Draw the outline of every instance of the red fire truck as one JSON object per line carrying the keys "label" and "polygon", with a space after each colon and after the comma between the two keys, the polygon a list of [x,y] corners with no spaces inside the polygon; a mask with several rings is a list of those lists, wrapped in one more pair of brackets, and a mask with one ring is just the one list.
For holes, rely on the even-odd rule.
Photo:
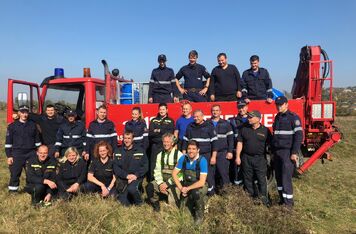
{"label": "red fire truck", "polygon": [[[141,107],[146,123],[157,114],[157,104],[148,104],[144,102],[146,98],[144,94],[147,89],[147,84],[120,83],[110,74],[107,64],[103,61],[105,79],[91,78],[89,69],[84,69],[84,77],[74,78],[64,78],[62,74],[47,78],[39,85],[31,82],[12,79],[8,79],[7,116],[7,123],[13,122],[12,115],[21,103],[26,102],[29,106],[31,112],[41,114],[46,104],[54,104],[61,114],[67,109],[75,109],[87,126],[96,118],[95,109],[104,103],[108,109],[108,118],[115,123],[119,142],[122,136],[125,122],[131,119],[131,109],[135,106]],[[332,61],[328,59],[327,54],[318,46],[306,46],[301,49],[300,61],[292,91],[293,98],[289,102],[290,109],[301,117],[304,133],[304,141],[299,155],[309,159],[300,164],[298,171],[301,175],[319,158],[329,158],[328,150],[341,139],[341,134],[333,124],[335,119],[335,103],[332,99],[332,86],[333,78]],[[250,102],[249,110],[259,110],[262,114],[262,123],[271,129],[276,113],[275,103],[269,104],[264,100]],[[237,114],[237,107],[236,102],[219,102],[222,108],[222,115],[226,119]],[[170,118],[177,119],[181,113],[180,103],[168,104]],[[193,109],[202,109],[205,114],[210,114],[211,102],[202,103],[192,103]],[[326,82],[328,87],[323,87]],[[123,103],[134,103],[132,104],[121,104]]]}

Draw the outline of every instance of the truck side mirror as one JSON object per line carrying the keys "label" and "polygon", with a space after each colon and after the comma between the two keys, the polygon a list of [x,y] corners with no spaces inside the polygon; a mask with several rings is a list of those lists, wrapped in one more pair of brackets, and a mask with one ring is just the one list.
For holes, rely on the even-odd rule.
{"label": "truck side mirror", "polygon": [[28,107],[28,102],[29,102],[28,98],[28,94],[24,92],[19,92],[17,95],[17,101],[18,107],[19,107],[23,105],[27,105]]}

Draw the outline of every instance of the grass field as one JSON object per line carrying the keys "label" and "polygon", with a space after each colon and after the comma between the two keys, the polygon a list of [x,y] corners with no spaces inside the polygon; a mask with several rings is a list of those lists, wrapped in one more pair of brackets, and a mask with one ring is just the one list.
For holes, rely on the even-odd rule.
{"label": "grass field", "polygon": [[[306,173],[299,179],[294,180],[295,196],[295,208],[293,212],[288,212],[282,208],[277,206],[268,209],[260,205],[255,205],[240,189],[234,188],[227,189],[225,197],[216,196],[209,200],[209,211],[203,224],[196,228],[188,212],[182,212],[164,205],[160,213],[154,213],[148,205],[128,208],[123,207],[115,201],[110,199],[104,200],[97,196],[80,196],[69,202],[58,201],[52,206],[47,208],[35,209],[30,206],[30,196],[23,193],[16,195],[9,195],[7,191],[7,184],[9,175],[3,149],[0,156],[0,233],[186,233],[190,232],[197,233],[356,233],[356,152],[356,117],[350,117],[338,118],[337,123],[344,134],[344,140],[332,149],[333,162],[326,161],[323,165],[319,161]],[[0,111],[0,137],[2,150],[6,130],[5,113]],[[276,191],[272,191],[272,197],[276,198]],[[21,181],[23,186],[24,176]]]}

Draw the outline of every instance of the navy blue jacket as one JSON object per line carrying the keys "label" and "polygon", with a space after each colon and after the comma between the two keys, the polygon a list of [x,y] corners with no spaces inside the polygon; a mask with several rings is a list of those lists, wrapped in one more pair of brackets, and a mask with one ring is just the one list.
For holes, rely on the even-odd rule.
{"label": "navy blue jacket", "polygon": [[244,120],[239,114],[235,117],[233,117],[229,118],[230,124],[231,124],[234,135],[234,146],[236,147],[237,142],[237,138],[242,128],[249,125],[247,118]]}
{"label": "navy blue jacket", "polygon": [[112,146],[113,150],[117,149],[117,135],[114,124],[113,122],[107,119],[107,120],[102,123],[100,123],[96,120],[92,121],[89,126],[86,136],[86,150],[87,152],[91,152],[91,151],[98,142],[102,141],[102,140],[107,142]]}
{"label": "navy blue jacket", "polygon": [[176,75],[176,77],[179,81],[183,76],[184,78],[184,88],[187,89],[194,88],[201,89],[204,87],[203,78],[204,76],[206,79],[210,78],[210,75],[206,68],[202,65],[197,63],[195,64],[189,64],[182,67]]}
{"label": "navy blue jacket", "polygon": [[134,145],[130,150],[128,150],[123,147],[121,147],[115,151],[115,157],[113,167],[114,173],[116,177],[126,181],[127,174],[133,174],[137,176],[137,178],[143,178],[148,171],[148,160],[144,150],[141,148]]}
{"label": "navy blue jacket", "polygon": [[243,98],[248,98],[252,100],[263,100],[269,98],[273,98],[272,86],[272,82],[270,78],[269,74],[267,70],[263,68],[259,68],[258,72],[255,75],[251,68],[245,71],[244,72],[242,76],[242,90]]}
{"label": "navy blue jacket", "polygon": [[[234,148],[234,136],[231,125],[230,124],[227,120],[221,119],[220,118],[216,126],[215,125],[215,129],[217,136],[218,139],[216,143],[217,147],[217,151],[226,151],[232,153]],[[212,120],[208,120],[208,122],[209,122],[214,126]]]}
{"label": "navy blue jacket", "polygon": [[56,166],[57,162],[55,159],[48,157],[45,161],[41,162],[38,158],[37,154],[35,157],[33,157],[26,162],[26,180],[27,184],[43,184],[44,179],[47,179],[56,182]]}
{"label": "navy blue jacket", "polygon": [[85,161],[83,159],[79,158],[79,160],[72,164],[68,160],[63,163],[59,163],[58,166],[57,173],[57,177],[56,181],[58,186],[62,186],[63,188],[67,189],[72,185],[77,182],[80,186],[82,184],[86,181],[87,175],[87,165]]}
{"label": "navy blue jacket", "polygon": [[206,121],[202,122],[204,123],[198,125],[194,122],[188,125],[184,138],[182,149],[186,150],[188,145],[187,145],[189,140],[194,140],[198,142],[199,144],[200,150],[200,154],[209,153],[213,151],[217,151],[218,149],[217,144],[217,140],[218,140],[216,132],[213,125],[210,123]]}
{"label": "navy blue jacket", "polygon": [[300,149],[303,138],[303,131],[300,119],[297,114],[293,113],[288,110],[287,112],[283,113],[278,113],[275,118],[273,125],[273,137],[272,142],[273,150],[284,149],[290,149],[292,154],[297,154]]}
{"label": "navy blue jacket", "polygon": [[173,69],[166,67],[160,68],[162,67],[158,67],[158,68],[153,69],[149,85],[149,90],[148,95],[150,99],[152,97],[154,93],[161,94],[172,94],[172,92],[175,97],[178,97],[178,89],[176,85],[176,82]]}
{"label": "navy blue jacket", "polygon": [[29,120],[24,123],[23,123],[18,120],[15,121],[8,126],[6,135],[5,148],[6,156],[9,157],[13,157],[13,151],[16,150],[23,150],[27,151],[33,149],[33,150],[37,147],[41,145],[40,137],[36,125],[33,121]]}
{"label": "navy blue jacket", "polygon": [[130,120],[125,123],[125,130],[123,131],[128,131],[126,130],[132,131],[134,135],[134,139],[135,145],[144,148],[142,149],[147,149],[149,145],[148,136],[148,131],[147,126],[145,121],[143,120],[136,121]]}
{"label": "navy blue jacket", "polygon": [[86,131],[84,123],[78,120],[73,123],[69,123],[67,120],[66,123],[62,124],[58,130],[56,138],[57,138],[55,145],[57,153],[58,152],[59,152],[61,148],[76,147],[77,149],[81,149],[85,148],[86,144]]}

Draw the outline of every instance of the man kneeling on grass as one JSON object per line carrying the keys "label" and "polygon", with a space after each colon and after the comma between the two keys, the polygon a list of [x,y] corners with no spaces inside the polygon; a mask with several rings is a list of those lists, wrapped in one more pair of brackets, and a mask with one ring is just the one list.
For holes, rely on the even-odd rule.
{"label": "man kneeling on grass", "polygon": [[160,211],[160,198],[168,198],[168,203],[173,206],[179,203],[175,184],[172,180],[172,172],[178,160],[182,155],[182,154],[179,150],[175,148],[174,135],[171,133],[165,133],[162,137],[163,147],[164,149],[157,155],[156,164],[154,171],[154,180],[147,185],[146,189],[148,198],[155,211]]}
{"label": "man kneeling on grass", "polygon": [[56,177],[56,160],[48,157],[48,147],[45,145],[41,145],[37,151],[37,156],[30,158],[26,163],[26,182],[25,191],[31,195],[32,199],[32,205],[42,205],[47,206],[51,204],[50,202],[55,192],[56,192],[57,186],[55,181]]}
{"label": "man kneeling on grass", "polygon": [[208,164],[206,158],[199,154],[199,146],[197,141],[191,140],[188,143],[187,151],[187,155],[182,156],[178,161],[178,163],[172,173],[173,178],[175,183],[177,187],[180,191],[182,205],[187,205],[192,214],[194,218],[196,223],[200,223],[203,221],[204,209],[207,198],[207,183],[206,183],[208,171]]}

